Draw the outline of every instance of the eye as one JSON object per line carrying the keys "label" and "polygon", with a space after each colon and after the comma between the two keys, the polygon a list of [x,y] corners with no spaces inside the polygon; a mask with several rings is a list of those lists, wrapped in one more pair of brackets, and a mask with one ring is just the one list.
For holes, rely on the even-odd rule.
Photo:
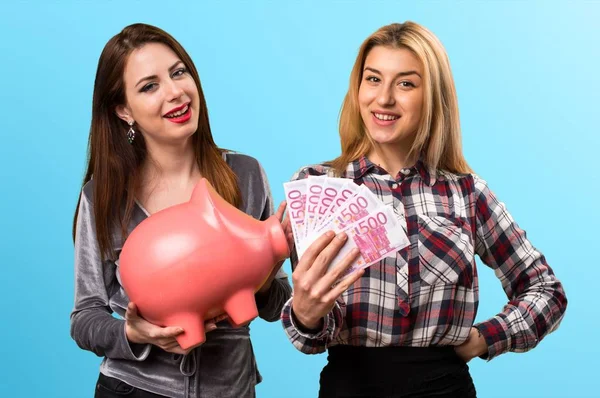
{"label": "eye", "polygon": [[377,83],[381,81],[378,77],[374,76],[367,76],[365,79],[365,80],[373,83]]}
{"label": "eye", "polygon": [[149,83],[145,85],[140,89],[140,92],[148,92],[154,90],[155,87],[158,86],[156,83]]}
{"label": "eye", "polygon": [[399,82],[399,85],[404,88],[414,88],[415,86],[412,82],[408,81],[403,81]]}
{"label": "eye", "polygon": [[172,75],[173,79],[175,77],[178,77],[184,75],[187,71],[187,69],[185,68],[180,68],[176,70],[175,70]]}

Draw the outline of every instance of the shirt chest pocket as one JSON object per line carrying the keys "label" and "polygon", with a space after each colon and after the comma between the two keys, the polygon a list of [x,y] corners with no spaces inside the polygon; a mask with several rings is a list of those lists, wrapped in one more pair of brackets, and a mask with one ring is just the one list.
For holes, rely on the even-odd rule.
{"label": "shirt chest pocket", "polygon": [[443,284],[453,284],[468,287],[472,287],[473,275],[474,250],[469,227],[462,220],[438,216],[432,216],[418,215],[418,227],[419,231],[418,244],[419,266],[420,277],[422,281],[430,285]]}

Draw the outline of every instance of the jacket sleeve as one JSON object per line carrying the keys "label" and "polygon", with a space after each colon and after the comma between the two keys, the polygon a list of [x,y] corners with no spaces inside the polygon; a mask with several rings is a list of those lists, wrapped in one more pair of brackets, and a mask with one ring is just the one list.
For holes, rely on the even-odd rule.
{"label": "jacket sleeve", "polygon": [[150,345],[140,345],[131,343],[127,340],[125,330],[125,321],[112,316],[112,311],[109,306],[109,297],[107,291],[107,285],[116,278],[114,262],[108,261],[102,261],[97,243],[94,216],[92,204],[82,191],[76,228],[75,247],[75,291],[74,306],[70,319],[70,330],[71,336],[80,348],[94,352],[97,356],[104,356],[109,358],[142,361],[149,355]]}

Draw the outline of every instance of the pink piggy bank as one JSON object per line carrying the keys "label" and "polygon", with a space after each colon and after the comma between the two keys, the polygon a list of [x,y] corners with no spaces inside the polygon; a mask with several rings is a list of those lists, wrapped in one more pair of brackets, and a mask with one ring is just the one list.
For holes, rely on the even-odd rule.
{"label": "pink piggy bank", "polygon": [[206,179],[201,179],[196,186],[189,202],[173,206],[153,214],[134,229],[125,242],[120,257],[120,275],[122,284],[131,301],[137,305],[141,316],[152,323],[161,326],[181,326],[185,331],[176,338],[182,348],[187,349],[201,344],[205,341],[204,320],[226,313],[235,327],[244,324],[258,316],[254,295],[267,279],[276,263],[288,257],[289,251],[285,235],[278,219],[274,215],[265,221],[259,221],[237,209],[219,196]]}

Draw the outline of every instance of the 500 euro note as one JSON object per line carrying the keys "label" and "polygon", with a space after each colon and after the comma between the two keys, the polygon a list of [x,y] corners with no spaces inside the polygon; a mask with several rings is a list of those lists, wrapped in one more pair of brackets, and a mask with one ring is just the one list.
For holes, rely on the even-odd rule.
{"label": "500 euro note", "polygon": [[305,210],[304,233],[303,239],[311,235],[318,217],[318,210],[319,200],[323,191],[323,188],[327,178],[326,176],[309,176],[307,180],[306,206]]}
{"label": "500 euro note", "polygon": [[287,205],[287,212],[291,225],[295,243],[297,249],[301,248],[301,241],[304,236],[305,230],[305,214],[307,186],[307,179],[303,179],[284,183],[284,189]]}
{"label": "500 euro note", "polygon": [[379,209],[351,225],[343,231],[348,235],[348,239],[346,243],[332,261],[329,268],[333,267],[337,264],[354,248],[358,248],[361,253],[358,257],[343,274],[340,280],[361,269],[365,268],[378,262],[389,255],[409,245],[409,241],[407,236],[400,224],[396,214],[391,206],[381,206]]}
{"label": "500 euro note", "polygon": [[351,182],[356,188],[357,193],[353,196],[342,202],[341,204],[329,219],[321,224],[316,230],[312,231],[302,243],[298,254],[300,258],[306,249],[320,236],[327,231],[331,230],[336,233],[340,232],[356,221],[357,221],[378,209],[382,204],[375,195],[372,194],[369,189],[363,186],[359,186]]}
{"label": "500 euro note", "polygon": [[331,228],[332,226],[337,230],[342,230],[371,213],[383,204],[368,188],[363,185],[358,187],[358,192],[352,197],[347,200],[336,210],[327,223],[322,225],[320,229],[321,231],[325,228]]}
{"label": "500 euro note", "polygon": [[319,200],[318,215],[318,219],[314,230],[319,230],[322,225],[327,223],[331,217],[336,211],[344,203],[359,192],[359,186],[349,179],[335,178],[327,178],[324,187],[322,194]]}

